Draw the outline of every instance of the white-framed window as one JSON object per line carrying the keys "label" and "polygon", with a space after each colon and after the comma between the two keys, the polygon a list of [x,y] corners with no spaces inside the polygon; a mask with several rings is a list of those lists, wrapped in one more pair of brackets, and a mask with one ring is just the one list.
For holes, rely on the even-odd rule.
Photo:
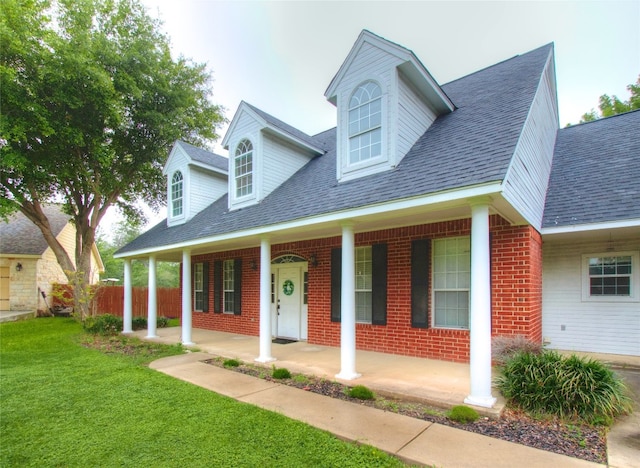
{"label": "white-framed window", "polygon": [[180,171],[176,171],[172,176],[171,187],[171,196],[172,216],[175,217],[183,215],[183,176]]}
{"label": "white-framed window", "polygon": [[229,260],[225,260],[223,263],[223,275],[224,313],[234,313],[235,309],[234,298],[234,260],[233,259]]}
{"label": "white-framed window", "polygon": [[617,302],[632,302],[640,300],[640,270],[638,252],[606,252],[608,253],[586,254],[582,257],[583,282],[582,295],[584,301]]}
{"label": "white-framed window", "polygon": [[204,309],[204,264],[202,263],[195,263],[194,266],[193,284],[194,290],[194,299],[193,297],[195,311],[203,311]]}
{"label": "white-framed window", "polygon": [[236,197],[239,198],[249,195],[253,193],[253,145],[248,139],[242,139],[236,148],[234,161],[235,173],[235,183]]}
{"label": "white-framed window", "polygon": [[355,248],[355,291],[356,313],[356,321],[362,323],[372,323],[372,246],[364,246]]}
{"label": "white-framed window", "polygon": [[434,313],[433,322],[435,327],[463,329],[469,329],[470,281],[470,237],[454,237],[433,240],[433,304]]}
{"label": "white-framed window", "polygon": [[371,80],[359,85],[350,98],[348,115],[349,121],[348,131],[349,139],[349,165],[355,164],[382,156],[382,94],[380,86]]}

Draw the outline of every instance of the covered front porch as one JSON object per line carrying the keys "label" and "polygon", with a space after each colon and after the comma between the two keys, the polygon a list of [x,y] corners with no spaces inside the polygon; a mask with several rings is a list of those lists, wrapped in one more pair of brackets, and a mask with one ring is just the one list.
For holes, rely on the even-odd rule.
{"label": "covered front porch", "polygon": [[[453,406],[463,404],[470,388],[470,369],[468,364],[366,351],[356,350],[356,359],[362,376],[355,381],[343,381],[351,385],[365,385],[380,395],[397,397],[405,400],[425,402],[438,407],[449,408]],[[324,377],[333,381],[340,370],[340,348],[310,344],[305,341],[300,341],[287,344],[272,343],[272,356],[277,360],[272,364],[286,368],[292,372]],[[217,356],[239,359],[247,363],[253,363],[260,349],[260,337],[193,328],[192,336],[198,350]],[[181,327],[159,328],[154,338],[148,338],[146,329],[132,333],[142,339],[169,344],[181,343]],[[493,408],[476,408],[480,413],[489,416],[498,416],[504,407],[504,400],[494,388],[493,392],[498,398]],[[270,368],[271,364],[264,364]]]}

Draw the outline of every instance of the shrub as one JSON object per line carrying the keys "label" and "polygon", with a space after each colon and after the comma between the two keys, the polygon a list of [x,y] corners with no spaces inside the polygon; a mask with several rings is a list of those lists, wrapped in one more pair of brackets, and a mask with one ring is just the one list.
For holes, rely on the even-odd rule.
{"label": "shrub", "polygon": [[157,322],[157,327],[160,328],[165,328],[168,326],[169,322],[169,318],[162,316],[164,317],[158,317]]}
{"label": "shrub", "polygon": [[543,349],[541,344],[533,341],[522,335],[517,335],[513,336],[497,336],[492,339],[492,357],[497,363],[502,364],[512,357],[521,352],[536,354],[541,353]]}
{"label": "shrub", "polygon": [[474,409],[467,406],[462,405],[458,405],[453,407],[447,414],[448,418],[454,421],[465,424],[476,421],[479,417],[479,414]]}
{"label": "shrub", "polygon": [[612,420],[615,416],[631,411],[631,401],[627,394],[627,388],[617,375],[602,363],[593,359],[583,358],[574,355],[567,357],[551,351],[546,351],[539,354],[527,353],[518,353],[510,359],[506,361],[502,369],[502,375],[496,379],[496,384],[505,397],[523,409],[536,414],[543,413],[556,415],[562,417],[577,417],[590,422]]}
{"label": "shrub", "polygon": [[272,377],[276,379],[287,379],[291,378],[291,374],[289,370],[285,368],[275,368],[275,366],[272,373]]}
{"label": "shrub", "polygon": [[311,382],[311,379],[307,376],[303,374],[297,374],[293,376],[293,380],[297,383],[302,384],[307,384]]}
{"label": "shrub", "polygon": [[370,400],[374,399],[374,394],[370,389],[363,385],[358,385],[353,387],[348,391],[348,395],[352,398],[363,400]]}
{"label": "shrub", "polygon": [[241,363],[238,360],[234,359],[228,359],[223,362],[223,366],[228,368],[233,367],[239,367]]}
{"label": "shrub", "polygon": [[83,329],[87,332],[92,334],[109,336],[110,335],[117,335],[123,330],[123,320],[120,318],[107,313],[96,317],[87,317],[83,322]]}
{"label": "shrub", "polygon": [[143,317],[134,317],[132,320],[132,328],[133,330],[137,330],[146,329],[147,327],[147,319]]}

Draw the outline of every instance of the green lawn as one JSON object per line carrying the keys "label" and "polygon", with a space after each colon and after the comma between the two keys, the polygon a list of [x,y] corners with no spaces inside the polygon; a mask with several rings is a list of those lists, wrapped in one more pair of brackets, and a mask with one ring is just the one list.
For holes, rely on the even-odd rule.
{"label": "green lawn", "polygon": [[[112,466],[159,467],[269,466],[290,467],[403,466],[399,461],[371,447],[342,442],[329,434],[283,416],[224,397],[149,369],[145,364],[159,356],[110,354],[82,346],[82,328],[72,319],[54,318],[0,324],[0,466],[74,467],[108,467]],[[179,347],[164,347],[163,355],[179,353]]]}

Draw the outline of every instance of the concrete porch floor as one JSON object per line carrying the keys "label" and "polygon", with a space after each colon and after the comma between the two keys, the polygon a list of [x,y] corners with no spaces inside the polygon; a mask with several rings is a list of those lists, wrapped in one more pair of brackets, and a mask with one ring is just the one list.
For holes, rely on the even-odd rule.
{"label": "concrete porch floor", "polygon": [[[447,408],[464,403],[470,389],[469,365],[465,364],[420,358],[410,357],[358,350],[356,354],[356,371],[362,375],[359,379],[341,382],[350,385],[364,385],[383,396],[398,397],[407,400],[424,402],[438,407]],[[265,365],[286,368],[292,372],[318,376],[333,380],[340,371],[340,348],[309,344],[303,341],[286,344],[272,344],[272,356],[277,360]],[[192,335],[193,347],[210,354],[252,363],[259,354],[259,337],[249,336],[193,328]],[[158,328],[157,338],[147,339],[147,330],[135,331],[134,335],[144,339],[170,344],[180,343],[181,337],[181,327]],[[497,418],[504,407],[504,400],[495,388],[492,395],[498,399],[493,408],[485,408],[475,407],[480,414]]]}

